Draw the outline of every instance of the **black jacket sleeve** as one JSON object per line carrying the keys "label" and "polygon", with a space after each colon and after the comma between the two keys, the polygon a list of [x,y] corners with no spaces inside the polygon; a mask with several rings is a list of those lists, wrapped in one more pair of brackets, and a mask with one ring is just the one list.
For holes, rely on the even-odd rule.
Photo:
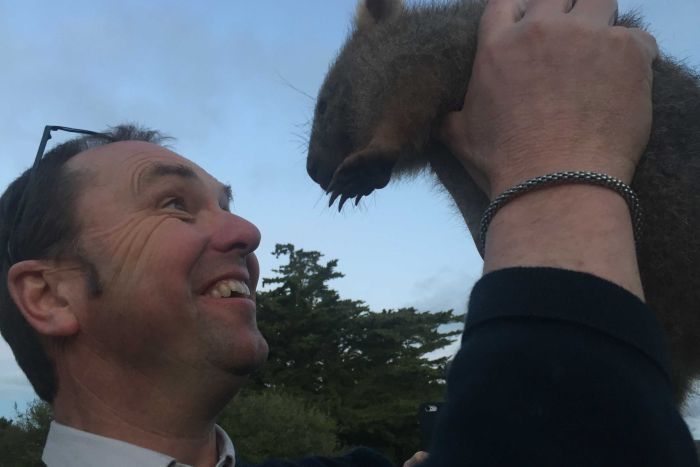
{"label": "black jacket sleeve", "polygon": [[550,268],[512,268],[486,274],[473,288],[461,348],[452,365],[448,380],[447,409],[438,421],[430,459],[424,467],[449,466],[471,467],[494,466],[542,467],[651,466],[660,467],[699,466],[691,436],[673,401],[665,345],[659,324],[649,308],[632,294],[614,284],[589,274]]}

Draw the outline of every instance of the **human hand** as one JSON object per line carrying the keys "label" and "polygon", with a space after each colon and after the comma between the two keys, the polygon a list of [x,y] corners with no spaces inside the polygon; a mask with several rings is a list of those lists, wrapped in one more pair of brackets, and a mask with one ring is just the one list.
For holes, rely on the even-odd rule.
{"label": "human hand", "polygon": [[416,467],[427,460],[429,456],[429,453],[424,451],[418,451],[408,460],[403,464],[403,467]]}
{"label": "human hand", "polygon": [[477,52],[463,110],[449,115],[441,128],[440,136],[490,198],[520,182],[538,175],[565,170],[586,170],[603,172],[629,183],[648,140],[651,126],[651,109],[652,61],[659,55],[654,37],[639,29],[612,25],[616,11],[616,0],[578,0],[572,8],[572,0],[530,0],[524,8],[522,0],[490,0],[485,9],[480,26]]}

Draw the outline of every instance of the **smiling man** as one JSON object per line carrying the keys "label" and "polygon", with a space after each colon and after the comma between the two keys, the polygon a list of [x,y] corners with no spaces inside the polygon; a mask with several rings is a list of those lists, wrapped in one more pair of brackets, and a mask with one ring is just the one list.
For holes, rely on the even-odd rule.
{"label": "smiling man", "polygon": [[[84,136],[49,151],[33,175],[34,184],[27,185],[29,172],[12,184],[1,201],[4,220],[26,191],[27,208],[14,227],[9,247],[15,262],[7,275],[10,296],[37,337],[30,338],[19,314],[9,312],[8,289],[3,295],[3,331],[40,397],[52,403],[57,422],[53,424],[43,459],[48,465],[95,465],[95,458],[82,458],[80,446],[88,440],[86,455],[98,455],[100,465],[123,465],[124,458],[136,460],[129,465],[147,465],[146,460],[167,452],[159,466],[174,460],[194,465],[226,465],[234,460],[231,442],[212,422],[220,411],[267,355],[267,345],[256,325],[255,289],[259,271],[254,251],[260,242],[260,232],[253,224],[229,212],[231,190],[190,161],[154,143],[161,141],[157,134],[125,125],[104,136]],[[109,441],[108,437],[148,449],[140,449]],[[44,349],[51,365],[41,356]]]}

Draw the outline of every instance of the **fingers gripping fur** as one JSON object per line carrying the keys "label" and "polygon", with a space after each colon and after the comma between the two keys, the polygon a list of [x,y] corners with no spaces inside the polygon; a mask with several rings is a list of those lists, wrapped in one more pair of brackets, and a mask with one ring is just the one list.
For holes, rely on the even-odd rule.
{"label": "fingers gripping fur", "polygon": [[369,28],[375,25],[393,18],[397,16],[403,9],[403,0],[360,0],[357,7],[356,20],[356,24],[359,29]]}

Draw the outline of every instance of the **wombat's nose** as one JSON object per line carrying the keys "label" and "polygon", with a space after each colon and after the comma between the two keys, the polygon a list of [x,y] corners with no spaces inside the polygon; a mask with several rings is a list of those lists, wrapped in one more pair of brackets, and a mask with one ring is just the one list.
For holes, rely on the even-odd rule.
{"label": "wombat's nose", "polygon": [[319,179],[318,172],[318,166],[317,161],[310,157],[307,160],[307,172],[312,179],[317,183],[318,183],[325,191],[326,187],[322,180]]}

